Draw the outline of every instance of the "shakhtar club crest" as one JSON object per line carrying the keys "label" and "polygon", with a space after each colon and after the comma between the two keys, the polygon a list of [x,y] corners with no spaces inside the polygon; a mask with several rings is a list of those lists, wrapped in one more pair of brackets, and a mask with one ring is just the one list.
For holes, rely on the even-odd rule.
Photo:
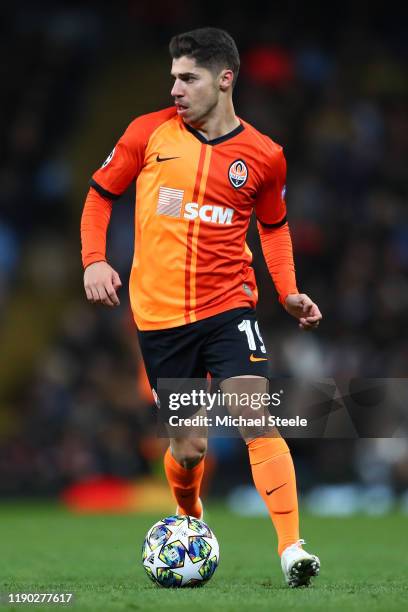
{"label": "shakhtar club crest", "polygon": [[231,163],[229,170],[229,179],[233,187],[237,189],[241,187],[246,183],[248,176],[248,170],[246,165],[244,161],[239,159]]}

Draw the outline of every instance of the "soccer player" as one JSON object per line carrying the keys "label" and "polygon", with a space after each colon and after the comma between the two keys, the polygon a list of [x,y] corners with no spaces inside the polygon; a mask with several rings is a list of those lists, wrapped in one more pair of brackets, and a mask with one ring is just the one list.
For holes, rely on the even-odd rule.
{"label": "soccer player", "polygon": [[[247,377],[252,389],[265,392],[267,376],[267,356],[256,318],[257,290],[250,251],[245,241],[251,214],[255,212],[264,256],[282,305],[296,319],[301,330],[313,330],[319,325],[321,314],[316,304],[297,289],[285,200],[286,163],[281,147],[235,114],[232,97],[240,63],[237,47],[229,34],[217,28],[203,28],[173,37],[170,43],[174,106],[139,117],[132,121],[106,160],[92,177],[82,216],[81,229],[85,292],[89,302],[113,306],[119,305],[117,292],[121,284],[120,276],[106,261],[106,235],[113,203],[136,179],[135,249],[129,287],[132,308],[148,377],[155,395],[159,378],[205,378],[207,373],[223,382],[230,393],[236,381]],[[278,435],[246,438],[254,483],[267,507],[278,536],[278,550],[286,582],[293,587],[307,585],[319,571],[319,558],[304,551],[299,535],[298,505],[294,467],[287,443]],[[203,508],[199,494],[207,445],[206,438],[171,438],[164,460],[167,479],[178,505],[177,513],[202,517]]]}

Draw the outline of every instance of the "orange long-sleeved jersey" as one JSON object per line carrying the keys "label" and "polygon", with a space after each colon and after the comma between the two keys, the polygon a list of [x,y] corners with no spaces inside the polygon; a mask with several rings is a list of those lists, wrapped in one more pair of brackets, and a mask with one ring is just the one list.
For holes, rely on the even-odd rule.
{"label": "orange long-sleeved jersey", "polygon": [[290,236],[286,220],[285,188],[286,164],[281,147],[242,120],[237,128],[225,136],[209,141],[179,118],[174,107],[140,117],[132,122],[100,169],[93,175],[81,222],[83,266],[105,259],[106,231],[109,223],[112,201],[120,196],[132,181],[136,179],[135,248],[129,287],[131,303],[136,323],[141,330],[170,328],[198,320],[236,307],[256,305],[257,290],[250,251],[245,241],[251,214],[255,210],[259,225],[263,251],[281,300],[289,293],[297,293]]}

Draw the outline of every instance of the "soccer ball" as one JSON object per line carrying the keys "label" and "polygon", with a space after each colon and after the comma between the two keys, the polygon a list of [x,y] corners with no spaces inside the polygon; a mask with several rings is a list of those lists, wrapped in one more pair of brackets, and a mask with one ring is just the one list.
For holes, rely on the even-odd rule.
{"label": "soccer ball", "polygon": [[209,527],[202,521],[190,516],[182,516],[172,515],[159,521],[152,526],[145,537],[142,549],[142,563],[147,574],[153,582],[164,587],[189,587],[202,585],[212,577],[219,563],[219,547],[217,539]]}

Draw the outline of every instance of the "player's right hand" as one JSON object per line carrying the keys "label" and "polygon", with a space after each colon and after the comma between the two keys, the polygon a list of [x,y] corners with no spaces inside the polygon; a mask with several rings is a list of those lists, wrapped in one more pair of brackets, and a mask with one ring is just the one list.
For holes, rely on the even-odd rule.
{"label": "player's right hand", "polygon": [[100,303],[111,307],[115,306],[119,306],[120,302],[116,292],[122,285],[119,275],[106,261],[100,261],[89,265],[85,270],[84,275],[84,286],[87,298],[92,303]]}

